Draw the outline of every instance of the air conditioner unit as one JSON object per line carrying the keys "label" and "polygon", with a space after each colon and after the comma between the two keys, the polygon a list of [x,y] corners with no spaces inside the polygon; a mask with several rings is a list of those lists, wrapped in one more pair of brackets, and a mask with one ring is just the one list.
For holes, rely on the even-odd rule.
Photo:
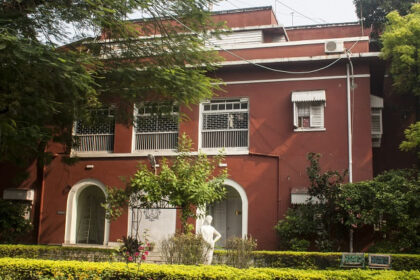
{"label": "air conditioner unit", "polygon": [[338,41],[332,40],[330,41],[326,41],[325,44],[325,53],[343,53],[344,51],[344,42],[342,41]]}

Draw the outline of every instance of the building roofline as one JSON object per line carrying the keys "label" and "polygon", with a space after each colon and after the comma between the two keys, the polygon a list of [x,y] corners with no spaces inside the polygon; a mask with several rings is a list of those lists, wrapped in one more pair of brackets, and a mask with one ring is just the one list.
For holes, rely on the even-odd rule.
{"label": "building roofline", "polygon": [[[260,7],[243,8],[239,9],[222,10],[218,11],[210,11],[210,14],[211,16],[216,15],[222,15],[229,14],[242,13],[259,11],[272,10],[272,6],[262,6]],[[137,18],[133,19],[129,19],[125,21],[134,22],[142,22],[147,21],[154,20],[154,18]],[[170,17],[161,17],[161,19],[170,19]]]}
{"label": "building roofline", "polygon": [[267,10],[272,10],[272,6],[262,6],[258,7],[243,8],[237,9],[224,10],[216,11],[212,11],[211,14],[214,15],[230,14],[237,13],[251,12]]}
{"label": "building roofline", "polygon": [[311,25],[293,26],[289,26],[284,28],[287,30],[306,29],[311,29],[320,28],[331,27],[350,26],[356,26],[361,24],[358,22],[344,22],[342,23],[335,23],[317,24]]}

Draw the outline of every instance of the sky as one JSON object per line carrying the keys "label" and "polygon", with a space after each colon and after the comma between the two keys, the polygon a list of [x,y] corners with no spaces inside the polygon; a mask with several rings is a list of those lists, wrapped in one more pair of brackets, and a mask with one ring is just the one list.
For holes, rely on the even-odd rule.
{"label": "sky", "polygon": [[286,26],[308,25],[325,23],[353,22],[358,20],[353,2],[353,0],[225,0],[212,7],[214,11],[263,6],[271,6],[275,12],[279,24]]}

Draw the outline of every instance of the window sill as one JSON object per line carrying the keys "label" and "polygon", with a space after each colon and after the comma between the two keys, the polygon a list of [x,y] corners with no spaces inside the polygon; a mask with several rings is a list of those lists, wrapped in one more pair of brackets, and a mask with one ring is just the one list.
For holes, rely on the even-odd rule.
{"label": "window sill", "polygon": [[221,153],[221,152],[225,155],[248,155],[249,153],[249,149],[247,148],[200,148],[199,151],[205,154],[210,155],[217,155]]}
{"label": "window sill", "polygon": [[[141,157],[145,157],[151,154],[155,156],[165,157],[164,156],[170,157],[172,156],[176,156],[179,154],[174,150],[150,150],[146,151],[134,151],[130,153],[123,153],[101,152],[72,152],[70,157],[87,158],[120,158]],[[232,148],[225,148],[224,150],[220,148],[208,149],[199,149],[199,151],[203,153],[207,155],[218,155],[222,150],[224,155],[249,155],[249,149],[247,148],[238,149]],[[193,155],[197,155],[198,151],[192,151],[191,154]]]}
{"label": "window sill", "polygon": [[326,128],[296,128],[295,127],[294,132],[315,132],[326,131]]}

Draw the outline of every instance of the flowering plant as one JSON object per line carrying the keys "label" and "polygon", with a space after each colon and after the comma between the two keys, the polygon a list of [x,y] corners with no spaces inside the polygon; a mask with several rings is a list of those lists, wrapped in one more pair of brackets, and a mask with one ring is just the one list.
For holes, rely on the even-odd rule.
{"label": "flowering plant", "polygon": [[126,261],[127,263],[132,262],[136,263],[140,263],[143,261],[145,261],[151,249],[151,244],[146,240],[143,242],[137,239],[130,236],[128,237],[123,237],[123,245],[120,247],[119,252],[123,257]]}

